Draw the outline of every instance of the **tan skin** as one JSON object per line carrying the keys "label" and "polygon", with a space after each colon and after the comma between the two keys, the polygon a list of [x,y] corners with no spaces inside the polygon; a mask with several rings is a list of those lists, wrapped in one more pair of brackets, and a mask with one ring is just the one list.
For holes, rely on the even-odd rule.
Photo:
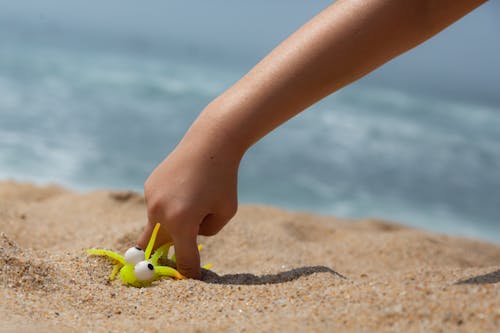
{"label": "tan skin", "polygon": [[173,240],[176,252],[178,269],[185,277],[200,278],[200,261],[197,246],[197,235],[216,235],[237,212],[237,177],[240,160],[250,146],[272,130],[319,100],[365,75],[393,58],[423,42],[485,2],[480,0],[339,0],[321,12],[284,41],[236,83],[207,106],[192,125],[178,145],[151,174],[145,183],[144,190],[149,221],[137,244],[145,249],[155,223],[160,222],[162,227],[156,244]]}

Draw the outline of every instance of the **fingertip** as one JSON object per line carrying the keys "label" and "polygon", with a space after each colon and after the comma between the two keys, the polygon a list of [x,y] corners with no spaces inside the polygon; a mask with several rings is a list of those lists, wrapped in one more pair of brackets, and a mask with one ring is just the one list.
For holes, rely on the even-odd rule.
{"label": "fingertip", "polygon": [[189,279],[200,280],[201,278],[201,271],[200,269],[196,270],[192,269],[184,270],[178,267],[178,269],[182,277],[184,277],[184,279]]}

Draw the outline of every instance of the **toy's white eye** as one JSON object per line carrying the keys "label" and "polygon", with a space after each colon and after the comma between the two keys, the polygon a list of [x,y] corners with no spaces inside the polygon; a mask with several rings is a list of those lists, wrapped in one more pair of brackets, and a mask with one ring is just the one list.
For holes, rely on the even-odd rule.
{"label": "toy's white eye", "polygon": [[152,279],[154,275],[154,267],[150,262],[146,261],[141,261],[135,265],[134,270],[135,277],[140,281],[147,281]]}
{"label": "toy's white eye", "polygon": [[138,247],[130,247],[125,253],[124,258],[127,263],[134,265],[145,259],[145,255],[144,250]]}

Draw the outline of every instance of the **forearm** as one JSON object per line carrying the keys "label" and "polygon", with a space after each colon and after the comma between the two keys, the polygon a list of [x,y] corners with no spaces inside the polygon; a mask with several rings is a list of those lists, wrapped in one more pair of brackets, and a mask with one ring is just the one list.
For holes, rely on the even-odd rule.
{"label": "forearm", "polygon": [[479,0],[339,0],[312,19],[277,47],[238,82],[207,106],[189,132],[200,134],[208,131],[216,145],[230,146],[241,153],[270,131],[317,101],[363,76],[400,54],[412,48],[434,35],[484,2]]}

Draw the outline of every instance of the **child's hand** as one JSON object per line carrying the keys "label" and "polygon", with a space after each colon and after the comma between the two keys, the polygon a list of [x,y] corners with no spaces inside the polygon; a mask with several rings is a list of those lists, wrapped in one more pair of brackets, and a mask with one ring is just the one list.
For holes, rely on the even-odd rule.
{"label": "child's hand", "polygon": [[248,73],[209,105],[195,122],[174,152],[165,159],[150,176],[145,185],[145,196],[147,204],[149,223],[138,243],[142,248],[146,245],[156,222],[162,223],[158,242],[164,243],[169,240],[168,232],[174,241],[179,271],[188,277],[198,278],[200,274],[199,259],[196,243],[197,234],[212,235],[218,232],[237,211],[237,173],[240,160],[246,150],[263,136],[307,107],[345,85],[361,77],[398,55],[426,40],[485,1],[481,0],[400,1],[382,0],[365,1],[357,0],[345,0],[335,2],[303,26],[277,47]]}
{"label": "child's hand", "polygon": [[195,125],[171,154],[151,173],[144,186],[144,191],[149,221],[137,244],[142,248],[146,246],[156,223],[162,223],[158,236],[157,245],[173,240],[177,259],[177,269],[185,276],[191,278],[200,278],[200,261],[197,246],[197,235],[215,235],[233,217],[237,209],[237,175],[241,154],[231,154],[232,150],[228,146],[228,140],[214,133],[203,125]]}

